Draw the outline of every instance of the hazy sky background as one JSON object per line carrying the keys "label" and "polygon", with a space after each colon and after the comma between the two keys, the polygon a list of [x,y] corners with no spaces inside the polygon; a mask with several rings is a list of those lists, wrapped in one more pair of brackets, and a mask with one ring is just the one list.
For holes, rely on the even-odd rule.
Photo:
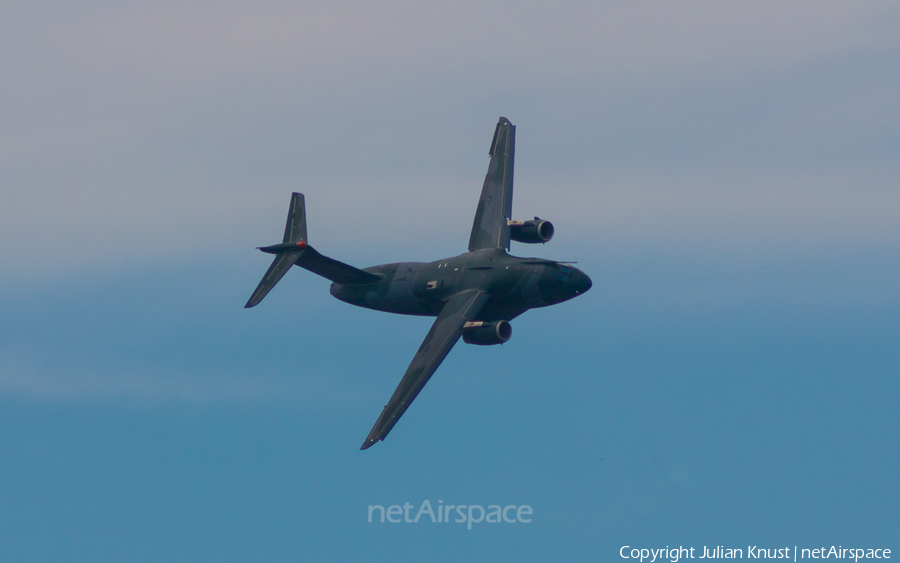
{"label": "hazy sky background", "polygon": [[[900,7],[894,2],[611,3],[603,2],[344,2],[8,2],[0,8],[0,561],[615,561],[621,546],[881,547],[900,551],[900,452],[900,157]],[[514,321],[514,338],[502,347],[457,346],[385,443],[357,451],[430,326],[431,319],[386,315],[344,305],[328,296],[328,282],[300,269],[291,272],[257,309],[241,309],[271,260],[253,248],[280,241],[291,190],[306,193],[311,243],[321,252],[358,266],[452,256],[465,250],[496,120],[502,114],[518,126],[514,217],[552,219],[558,234],[547,246],[513,245],[512,253],[575,261],[595,281],[591,293],[554,308],[532,311]],[[367,505],[425,501],[533,506],[531,524],[368,524]]]}

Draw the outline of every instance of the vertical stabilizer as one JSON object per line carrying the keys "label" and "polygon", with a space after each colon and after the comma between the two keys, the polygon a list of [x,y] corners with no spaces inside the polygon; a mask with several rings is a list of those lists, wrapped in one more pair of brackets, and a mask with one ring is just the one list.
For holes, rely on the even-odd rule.
{"label": "vertical stabilizer", "polygon": [[307,231],[305,201],[303,194],[294,192],[291,199],[283,240],[284,243],[308,242],[307,235]]}

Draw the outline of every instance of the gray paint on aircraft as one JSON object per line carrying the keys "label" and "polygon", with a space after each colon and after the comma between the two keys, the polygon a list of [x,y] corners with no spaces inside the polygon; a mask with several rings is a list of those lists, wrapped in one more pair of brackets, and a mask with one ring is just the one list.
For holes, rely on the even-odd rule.
{"label": "gray paint on aircraft", "polygon": [[[322,255],[308,244],[305,201],[303,194],[293,193],[283,243],[259,249],[277,256],[245,306],[256,306],[292,266],[297,265],[333,281],[329,291],[335,298],[353,305],[390,313],[437,317],[388,403],[361,447],[365,449],[385,438],[463,334],[471,334],[470,344],[501,344],[509,338],[509,321],[532,308],[544,307],[571,299],[589,290],[592,284],[588,276],[570,264],[537,258],[519,258],[508,253],[511,238],[528,243],[545,242],[553,236],[552,224],[545,230],[549,235],[537,238],[510,230],[516,128],[505,118],[499,118],[492,141],[489,165],[471,232],[468,253],[431,262],[402,262],[359,269]],[[541,220],[525,221],[535,233]],[[481,323],[493,323],[486,332]],[[493,331],[501,324],[504,331]]]}

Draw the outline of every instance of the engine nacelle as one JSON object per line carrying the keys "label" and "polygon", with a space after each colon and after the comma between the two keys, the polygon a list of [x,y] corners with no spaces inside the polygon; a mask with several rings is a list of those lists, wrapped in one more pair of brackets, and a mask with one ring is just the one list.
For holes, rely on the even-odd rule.
{"label": "engine nacelle", "polygon": [[468,322],[464,324],[462,337],[465,343],[477,345],[491,345],[502,344],[506,342],[510,339],[512,332],[511,324],[507,321],[502,320],[494,322]]}
{"label": "engine nacelle", "polygon": [[522,221],[518,221],[508,220],[507,223],[510,228],[510,238],[516,241],[530,244],[545,243],[551,240],[554,234],[554,226],[548,221],[535,217],[534,220]]}

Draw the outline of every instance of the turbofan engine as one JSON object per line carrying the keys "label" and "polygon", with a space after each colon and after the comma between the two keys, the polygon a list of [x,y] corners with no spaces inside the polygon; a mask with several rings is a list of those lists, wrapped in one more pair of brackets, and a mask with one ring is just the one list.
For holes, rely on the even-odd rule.
{"label": "turbofan engine", "polygon": [[507,223],[510,228],[510,238],[516,241],[530,244],[545,243],[551,240],[554,234],[554,228],[551,222],[535,217],[534,220],[520,221],[508,220]]}
{"label": "turbofan engine", "polygon": [[502,320],[494,322],[468,322],[464,324],[462,337],[465,343],[477,345],[491,345],[502,344],[506,342],[510,339],[512,332],[511,324],[507,321]]}

